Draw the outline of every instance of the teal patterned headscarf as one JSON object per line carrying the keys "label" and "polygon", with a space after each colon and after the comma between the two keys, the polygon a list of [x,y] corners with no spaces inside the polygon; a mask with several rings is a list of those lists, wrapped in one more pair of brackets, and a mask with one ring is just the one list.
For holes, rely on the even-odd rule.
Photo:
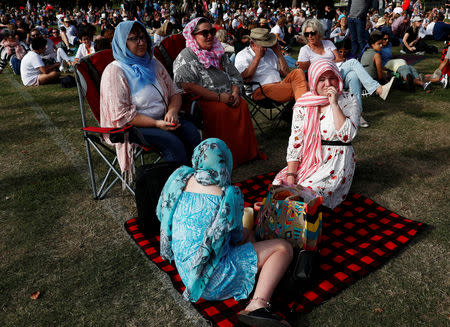
{"label": "teal patterned headscarf", "polygon": [[228,239],[230,232],[237,229],[242,229],[242,219],[244,203],[242,194],[239,188],[231,185],[231,174],[233,165],[231,152],[222,140],[215,138],[209,138],[200,143],[195,149],[192,160],[193,167],[182,166],[171,175],[165,185],[161,194],[157,208],[157,215],[161,223],[160,246],[160,254],[164,259],[173,260],[174,256],[172,250],[172,227],[173,215],[176,209],[180,197],[189,179],[193,176],[197,182],[203,185],[216,185],[222,188],[221,201],[216,211],[215,218],[208,227],[203,237],[202,243],[195,254],[190,272],[189,285],[187,285],[183,295],[185,299],[195,302],[200,298],[222,255],[223,245]]}

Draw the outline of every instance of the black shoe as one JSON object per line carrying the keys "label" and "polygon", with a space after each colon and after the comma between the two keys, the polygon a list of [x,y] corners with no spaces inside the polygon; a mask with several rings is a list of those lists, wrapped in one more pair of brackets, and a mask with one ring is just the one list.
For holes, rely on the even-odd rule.
{"label": "black shoe", "polygon": [[279,316],[271,311],[267,308],[261,308],[250,312],[246,311],[242,311],[238,313],[238,319],[243,323],[249,326],[262,327],[290,327],[290,324],[285,321]]}

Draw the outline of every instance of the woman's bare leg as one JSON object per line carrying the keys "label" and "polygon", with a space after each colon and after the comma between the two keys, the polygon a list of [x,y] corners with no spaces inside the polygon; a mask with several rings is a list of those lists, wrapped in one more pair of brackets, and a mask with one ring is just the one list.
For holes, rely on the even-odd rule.
{"label": "woman's bare leg", "polygon": [[293,254],[292,246],[285,240],[281,239],[274,240],[270,240],[253,243],[253,245],[258,257],[258,269],[260,272],[253,298],[247,306],[245,310],[248,311],[253,311],[267,306],[267,302],[269,302],[273,292],[287,269],[292,260]]}

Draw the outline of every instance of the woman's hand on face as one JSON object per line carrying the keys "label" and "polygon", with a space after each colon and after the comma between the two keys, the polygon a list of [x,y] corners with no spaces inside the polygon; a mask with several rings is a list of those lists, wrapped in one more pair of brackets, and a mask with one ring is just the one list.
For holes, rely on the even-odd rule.
{"label": "woman's hand on face", "polygon": [[338,104],[338,93],[335,87],[331,86],[327,88],[326,93],[329,100],[330,104]]}
{"label": "woman's hand on face", "polygon": [[174,123],[163,120],[157,120],[156,123],[156,127],[163,130],[170,131],[176,130],[180,125],[179,123]]}

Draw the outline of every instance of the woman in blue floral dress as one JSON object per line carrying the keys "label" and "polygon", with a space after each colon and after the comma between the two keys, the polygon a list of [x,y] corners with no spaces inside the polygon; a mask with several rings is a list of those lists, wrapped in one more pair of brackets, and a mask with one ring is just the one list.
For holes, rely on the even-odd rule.
{"label": "woman in blue floral dress", "polygon": [[[210,138],[202,142],[195,148],[192,161],[193,168],[182,166],[170,176],[161,194],[158,205],[157,214],[161,224],[161,257],[170,260],[174,260],[181,278],[186,287],[183,295],[185,299],[194,302],[202,298],[209,300],[222,300],[232,297],[238,300],[247,298],[254,289],[254,294],[245,310],[239,313],[238,318],[246,324],[257,326],[266,326],[268,322],[273,326],[289,326],[286,322],[269,310],[271,294],[282,277],[292,259],[292,247],[283,239],[255,242],[252,233],[242,227],[243,197],[239,188],[231,185],[232,155],[225,143],[219,139]],[[257,283],[255,280],[258,271],[259,275]]]}

